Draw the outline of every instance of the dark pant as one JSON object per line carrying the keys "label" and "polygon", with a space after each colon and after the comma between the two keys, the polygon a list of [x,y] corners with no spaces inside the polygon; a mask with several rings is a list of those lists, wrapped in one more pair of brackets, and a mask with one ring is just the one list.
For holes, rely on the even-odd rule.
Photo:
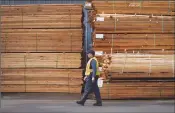
{"label": "dark pant", "polygon": [[88,95],[92,92],[94,92],[97,102],[97,103],[101,103],[101,97],[99,88],[97,84],[98,77],[96,77],[94,82],[92,82],[92,78],[93,77],[89,76],[86,81],[85,86],[84,92],[82,97],[81,100],[84,104],[87,99]]}

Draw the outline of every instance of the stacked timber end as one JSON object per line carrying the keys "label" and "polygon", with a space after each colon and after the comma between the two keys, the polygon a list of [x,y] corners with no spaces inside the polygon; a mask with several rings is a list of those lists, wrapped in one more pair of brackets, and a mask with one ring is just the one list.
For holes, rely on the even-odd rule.
{"label": "stacked timber end", "polygon": [[2,71],[1,82],[1,92],[53,92],[76,93],[81,93],[82,75],[82,55],[83,35],[83,31],[82,18],[83,14],[82,9],[83,9],[82,5],[73,4],[69,5],[49,4],[51,5],[43,4],[45,5],[21,5],[1,6],[1,29],[1,36],[2,44],[1,51],[3,52],[1,55],[1,65]]}
{"label": "stacked timber end", "polygon": [[96,52],[102,68],[102,75],[106,81],[103,88],[101,88],[102,98],[105,99],[147,98],[175,98],[174,93],[175,82],[174,69],[174,47],[175,43],[174,32],[174,28],[175,2],[171,0],[152,1],[145,0],[139,1],[98,0],[92,0],[87,4],[92,3],[86,8],[91,9],[89,12],[89,17],[90,23],[93,29],[93,48]]}

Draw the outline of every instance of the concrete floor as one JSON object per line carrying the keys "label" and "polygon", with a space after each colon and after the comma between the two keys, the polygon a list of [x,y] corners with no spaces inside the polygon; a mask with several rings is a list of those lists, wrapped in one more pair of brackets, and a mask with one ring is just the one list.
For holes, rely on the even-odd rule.
{"label": "concrete floor", "polygon": [[1,100],[1,106],[0,113],[51,113],[174,113],[175,109],[174,108],[174,100],[121,100],[103,101],[103,106],[101,107],[95,107],[91,105],[96,101],[92,100],[88,100],[85,105],[86,106],[80,106],[75,103],[78,98],[79,100],[80,95],[59,94],[22,94],[18,93],[20,94],[4,94]]}

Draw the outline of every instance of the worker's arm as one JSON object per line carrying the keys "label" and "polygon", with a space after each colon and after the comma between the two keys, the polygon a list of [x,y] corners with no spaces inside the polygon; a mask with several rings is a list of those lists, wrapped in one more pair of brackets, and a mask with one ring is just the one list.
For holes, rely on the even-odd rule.
{"label": "worker's arm", "polygon": [[97,69],[96,64],[97,64],[95,60],[94,59],[91,61],[91,65],[93,72],[92,73],[92,77],[95,78]]}

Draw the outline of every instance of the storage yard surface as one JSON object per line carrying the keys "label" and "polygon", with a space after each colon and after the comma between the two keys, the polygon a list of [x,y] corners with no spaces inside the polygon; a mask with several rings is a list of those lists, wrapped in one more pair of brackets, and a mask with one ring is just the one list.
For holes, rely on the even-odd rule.
{"label": "storage yard surface", "polygon": [[79,100],[79,95],[74,94],[74,95],[59,94],[57,93],[53,94],[47,93],[49,94],[40,94],[34,93],[29,95],[27,94],[18,93],[16,94],[6,94],[2,97],[1,106],[2,107],[0,111],[2,113],[38,113],[67,113],[116,113],[165,113],[174,113],[174,101],[172,100],[116,100],[118,101],[108,100],[104,101],[103,104],[105,106],[99,107],[93,107],[92,105],[94,102],[94,100],[88,100],[84,107],[80,106],[75,103],[78,98]]}

